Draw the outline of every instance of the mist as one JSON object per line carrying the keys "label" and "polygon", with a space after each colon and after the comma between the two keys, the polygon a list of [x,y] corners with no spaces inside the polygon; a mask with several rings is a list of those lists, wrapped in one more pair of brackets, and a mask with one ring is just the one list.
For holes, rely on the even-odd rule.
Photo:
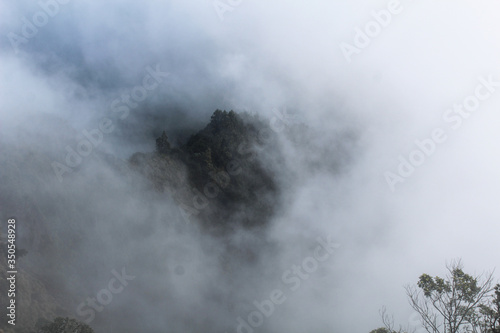
{"label": "mist", "polygon": [[[150,1],[143,3],[110,0],[104,3],[73,1],[1,1],[0,84],[0,202],[2,222],[14,215],[18,225],[18,246],[29,253],[18,262],[26,277],[17,299],[38,316],[65,315],[88,323],[97,332],[249,332],[239,326],[248,316],[267,300],[276,299],[273,309],[252,332],[367,332],[380,326],[379,309],[385,306],[403,326],[411,320],[412,312],[402,286],[416,282],[420,274],[443,275],[446,262],[461,257],[467,271],[479,273],[499,266],[499,252],[500,158],[494,148],[499,141],[500,73],[500,42],[496,36],[500,6],[497,1],[314,1],[307,3],[295,1]],[[165,131],[176,148],[207,124],[216,109],[257,114],[274,138],[256,155],[265,170],[273,175],[278,189],[272,198],[260,198],[275,208],[262,228],[235,227],[222,234],[211,233],[193,216],[188,218],[169,192],[159,192],[127,162],[134,153],[153,153],[156,139]],[[130,278],[101,311],[81,306],[90,297],[96,297],[123,269]],[[382,9],[392,14],[373,36],[358,36]],[[293,265],[303,265],[319,251],[324,256],[304,279],[293,272]],[[84,148],[86,156],[71,156],[96,128],[102,132],[102,143]],[[300,131],[282,118],[291,112],[308,129]],[[52,298],[28,303],[42,289]],[[17,320],[34,325],[37,318],[27,318],[20,309]],[[465,104],[465,111],[455,111],[458,104]],[[46,281],[43,288],[35,281]]]}

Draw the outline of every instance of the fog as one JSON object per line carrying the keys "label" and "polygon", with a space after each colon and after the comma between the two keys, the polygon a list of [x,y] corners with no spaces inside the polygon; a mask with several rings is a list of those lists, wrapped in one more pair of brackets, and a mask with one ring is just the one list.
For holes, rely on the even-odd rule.
{"label": "fog", "polygon": [[[405,326],[412,316],[402,286],[416,282],[421,273],[444,274],[446,261],[462,257],[466,271],[478,273],[499,267],[499,246],[500,156],[494,148],[499,141],[500,79],[499,3],[495,1],[308,1],[150,1],[143,3],[113,0],[102,3],[87,1],[61,1],[35,30],[26,27],[47,2],[1,1],[0,134],[1,220],[14,216],[18,219],[19,247],[29,250],[19,265],[30,274],[55,285],[47,287],[66,315],[83,321],[89,316],[77,314],[78,305],[108,286],[110,279],[124,268],[133,278],[89,323],[98,332],[238,332],[238,317],[246,320],[258,301],[270,300],[273,290],[283,290],[285,299],[254,332],[368,332],[382,325],[378,311],[383,305]],[[279,182],[279,204],[265,229],[236,229],[222,238],[207,233],[195,220],[187,223],[169,194],[155,192],[147,181],[126,167],[128,158],[135,152],[153,152],[155,139],[165,129],[175,146],[206,125],[215,109],[254,112],[271,124],[279,110],[292,110],[313,131],[298,135],[307,145],[295,144],[278,130],[279,153],[267,149],[259,157]],[[81,162],[58,175],[53,162],[67,165],[67,146],[74,148],[86,137],[81,133],[99,128],[107,118],[114,126]],[[314,254],[319,238],[335,243],[335,250],[292,290],[282,275]],[[398,9],[365,47],[356,47],[356,32],[375,20],[372,11],[386,10],[396,3]],[[429,140],[434,142],[417,166],[407,168],[407,176],[398,175],[400,164]],[[146,83],[155,85],[135,107],[121,99]],[[450,110],[477,95],[479,85],[482,98],[466,116]],[[358,50],[346,56],[345,43]],[[387,181],[389,173],[403,181]],[[24,40],[13,43],[13,33]]]}

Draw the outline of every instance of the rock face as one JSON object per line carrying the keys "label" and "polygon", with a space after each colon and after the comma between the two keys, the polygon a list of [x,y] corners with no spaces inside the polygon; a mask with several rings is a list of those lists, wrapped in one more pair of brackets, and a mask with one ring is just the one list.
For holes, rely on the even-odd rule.
{"label": "rock face", "polygon": [[[17,332],[26,333],[31,333],[33,328],[36,324],[38,318],[51,318],[57,313],[62,311],[56,299],[46,287],[43,282],[33,275],[23,269],[18,269],[18,273],[16,277],[16,326],[7,325],[6,320],[2,320],[0,324],[0,332],[11,333]],[[8,271],[7,267],[6,256],[0,256],[0,271],[4,272]],[[4,278],[0,280],[0,289],[5,293],[9,288],[8,281]],[[0,302],[2,309],[6,309],[8,305],[8,299],[2,295]],[[2,247],[6,244],[0,244]]]}
{"label": "rock face", "polygon": [[178,148],[171,148],[165,131],[156,141],[157,152],[153,154],[135,153],[130,160],[132,167],[149,178],[157,190],[171,192],[186,216],[190,219],[194,217],[209,227],[222,228],[237,224],[249,227],[264,225],[272,214],[277,203],[275,197],[277,186],[271,174],[263,165],[256,152],[263,149],[265,145],[260,138],[264,124],[257,119],[246,115],[239,115],[232,111],[228,112],[216,110],[207,126],[190,137],[187,142]]}

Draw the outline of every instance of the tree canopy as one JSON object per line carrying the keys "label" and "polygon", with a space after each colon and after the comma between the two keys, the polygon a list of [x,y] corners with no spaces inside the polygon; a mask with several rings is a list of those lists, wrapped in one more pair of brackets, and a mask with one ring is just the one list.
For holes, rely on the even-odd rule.
{"label": "tree canopy", "polygon": [[[411,307],[419,314],[423,329],[430,333],[500,333],[500,285],[493,286],[493,272],[476,275],[471,275],[464,272],[462,263],[459,259],[447,265],[448,274],[443,277],[426,274],[421,275],[416,285],[409,285],[405,287],[406,293]],[[381,311],[382,320],[388,332],[394,332],[392,318],[386,314],[385,309]],[[409,331],[401,328],[398,332]],[[377,333],[385,333],[381,331]]]}

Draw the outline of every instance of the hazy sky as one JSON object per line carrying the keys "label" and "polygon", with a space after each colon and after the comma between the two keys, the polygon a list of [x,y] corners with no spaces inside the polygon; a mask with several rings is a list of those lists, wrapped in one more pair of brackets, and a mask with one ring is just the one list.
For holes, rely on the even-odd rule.
{"label": "hazy sky", "polygon": [[[461,256],[467,270],[477,273],[497,267],[500,262],[500,208],[500,156],[495,148],[500,140],[500,77],[499,2],[494,0],[468,1],[267,1],[208,0],[139,2],[111,0],[103,2],[70,0],[65,3],[0,0],[0,48],[0,144],[2,148],[2,185],[18,197],[30,197],[44,207],[50,206],[50,194],[73,193],[72,204],[58,206],[52,213],[73,217],[67,206],[93,222],[110,239],[88,252],[106,251],[95,277],[76,279],[80,298],[105,286],[112,270],[127,262],[143,275],[118,297],[128,300],[112,302],[110,311],[98,314],[103,322],[128,314],[139,328],[147,321],[146,333],[171,324],[169,331],[184,330],[190,319],[202,328],[205,317],[220,323],[210,330],[230,329],[238,316],[247,317],[248,311],[225,318],[225,312],[214,307],[211,294],[240,300],[263,299],[280,281],[281,272],[304,259],[316,238],[331,235],[340,246],[337,252],[308,280],[255,332],[366,332],[381,326],[378,311],[384,304],[402,325],[407,323],[411,314],[402,286],[416,281],[421,273],[443,274],[445,262]],[[92,158],[85,159],[79,170],[58,181],[50,162],[64,162],[66,145],[76,146],[83,130],[97,128],[104,117],[111,117],[116,127],[97,150],[125,160],[135,151],[153,151],[154,138],[164,129],[181,141],[183,129],[201,129],[216,108],[252,111],[272,119],[274,109],[293,108],[316,133],[316,146],[329,145],[345,131],[354,131],[355,144],[349,144],[349,158],[343,173],[308,170],[305,156],[321,156],[324,162],[341,157],[320,155],[317,151],[284,145],[285,167],[291,170],[283,212],[277,215],[265,238],[280,249],[267,256],[264,251],[257,266],[234,274],[238,287],[222,284],[214,261],[221,250],[215,242],[191,230],[180,232],[173,226],[152,235],[143,235],[150,245],[134,243],[133,218],[167,216],[173,209],[152,200],[146,205],[113,170]],[[162,74],[156,87],[120,121],[112,103],[142,84],[145,76],[158,68]],[[139,259],[150,251],[147,246],[169,254],[153,271]],[[92,195],[96,173],[110,182],[110,192]],[[126,226],[127,250],[122,251],[109,244],[122,243],[112,230]],[[258,236],[243,232],[231,239],[238,244],[259,244]],[[162,280],[179,261],[186,271],[183,279]],[[26,173],[43,180],[48,188],[33,190]],[[188,244],[195,259],[184,265],[180,248]],[[149,304],[157,310],[134,311],[130,304]],[[400,167],[401,157],[408,161],[412,155],[418,165]],[[2,219],[14,213],[2,202]],[[162,292],[176,299],[178,303],[161,300]],[[387,183],[388,172],[392,173],[393,186]],[[163,257],[150,256],[153,263]],[[407,176],[397,175],[401,167]],[[100,222],[112,219],[108,227]]]}

